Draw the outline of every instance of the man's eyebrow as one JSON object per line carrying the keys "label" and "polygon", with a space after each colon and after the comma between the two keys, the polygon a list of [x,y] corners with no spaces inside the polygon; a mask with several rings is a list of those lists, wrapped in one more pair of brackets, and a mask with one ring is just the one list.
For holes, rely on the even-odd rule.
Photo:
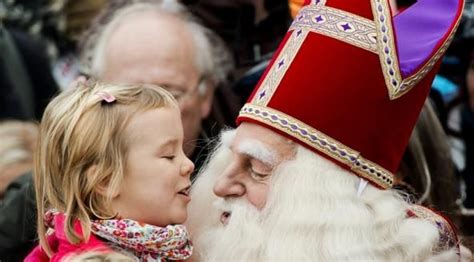
{"label": "man's eyebrow", "polygon": [[253,139],[245,139],[238,145],[236,149],[239,153],[247,155],[268,165],[272,167],[276,166],[276,154],[270,149],[262,143],[260,141]]}
{"label": "man's eyebrow", "polygon": [[167,90],[182,90],[182,87],[179,86],[174,84],[159,84],[161,85],[157,85]]}
{"label": "man's eyebrow", "polygon": [[229,148],[230,148],[233,140],[236,134],[236,130],[234,129],[235,130],[230,130],[222,131],[221,136],[221,142],[224,147]]}

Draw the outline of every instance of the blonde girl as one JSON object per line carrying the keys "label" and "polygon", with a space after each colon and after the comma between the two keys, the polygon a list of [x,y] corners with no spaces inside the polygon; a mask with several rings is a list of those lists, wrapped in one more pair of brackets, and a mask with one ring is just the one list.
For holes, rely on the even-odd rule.
{"label": "blonde girl", "polygon": [[181,224],[187,219],[187,206],[189,200],[190,175],[194,168],[193,163],[182,153],[183,131],[178,107],[174,98],[162,88],[148,85],[124,85],[108,84],[90,81],[79,81],[76,88],[71,88],[53,99],[46,109],[41,124],[35,156],[35,186],[37,201],[39,246],[31,252],[25,261],[59,261],[71,254],[78,254],[92,250],[118,251],[132,255],[142,261],[183,260],[190,256],[192,249],[186,229]]}

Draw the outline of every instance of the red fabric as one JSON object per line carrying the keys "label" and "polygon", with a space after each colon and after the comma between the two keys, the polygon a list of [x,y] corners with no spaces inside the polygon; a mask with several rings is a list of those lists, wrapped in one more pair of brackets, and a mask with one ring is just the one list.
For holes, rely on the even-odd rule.
{"label": "red fabric", "polygon": [[[291,116],[301,121],[358,152],[365,158],[381,166],[391,172],[395,173],[428,93],[440,62],[414,87],[406,94],[394,100],[390,100],[389,94],[383,74],[379,56],[369,51],[327,36],[315,33],[309,33],[275,91],[267,106]],[[372,19],[372,8],[369,1],[351,0],[328,0],[326,5]],[[251,102],[292,32],[289,31],[248,101]],[[258,121],[243,117],[239,117],[236,122],[251,121],[266,126]],[[306,141],[299,141],[297,136],[284,135],[304,145]],[[438,43],[439,48],[447,37],[447,33]],[[276,127],[269,127],[281,134]],[[340,165],[339,161],[333,161]]]}
{"label": "red fabric", "polygon": [[[310,34],[298,53],[291,66],[286,73],[268,106],[295,117],[309,125],[359,152],[366,158],[382,166],[390,171],[395,172],[402,156],[425,99],[428,94],[434,73],[425,79],[421,84],[406,95],[394,101],[390,101],[384,79],[381,70],[378,56],[370,52],[350,45],[341,41],[316,34]],[[364,61],[364,66],[360,66],[360,61]],[[330,50],[339,50],[331,53]],[[367,79],[371,80],[369,85]]]}
{"label": "red fabric", "polygon": [[[48,242],[51,248],[54,253],[50,259],[42,248],[38,246],[25,258],[25,262],[59,261],[63,261],[63,259],[71,255],[76,254],[82,253],[87,251],[98,250],[110,251],[111,250],[106,243],[98,238],[92,234],[87,242],[82,242],[78,244],[73,244],[68,241],[65,234],[64,229],[64,223],[65,219],[63,215],[58,215],[55,219],[55,229],[53,234],[48,237]],[[74,230],[80,235],[82,235],[82,231],[79,222],[76,222]]]}
{"label": "red fabric", "polygon": [[[430,88],[431,80],[426,81],[427,85],[415,88],[411,93],[390,103],[387,89],[380,67],[379,58],[374,54],[334,39],[311,33],[293,62],[293,66],[288,70],[272,100],[268,106],[293,116],[348,146],[360,152],[363,156],[393,172],[395,172],[421,108]],[[322,47],[326,46],[339,52],[330,52],[325,48],[314,48],[314,43]],[[294,87],[305,86],[300,92],[294,92]],[[360,66],[360,61],[364,61],[364,66]],[[371,80],[369,85],[367,79]]]}

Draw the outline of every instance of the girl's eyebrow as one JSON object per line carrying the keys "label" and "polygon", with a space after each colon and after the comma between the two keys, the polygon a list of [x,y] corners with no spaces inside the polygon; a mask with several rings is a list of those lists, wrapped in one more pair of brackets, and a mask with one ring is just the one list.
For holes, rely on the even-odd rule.
{"label": "girl's eyebrow", "polygon": [[173,148],[178,144],[179,140],[175,138],[170,138],[172,139],[168,139],[163,142],[160,143],[156,146],[158,147],[160,151],[164,149],[171,148]]}

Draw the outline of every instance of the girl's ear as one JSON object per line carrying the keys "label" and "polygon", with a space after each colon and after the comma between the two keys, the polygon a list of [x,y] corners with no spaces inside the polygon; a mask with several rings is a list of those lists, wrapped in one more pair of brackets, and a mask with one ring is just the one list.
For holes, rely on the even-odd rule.
{"label": "girl's ear", "polygon": [[112,188],[110,184],[110,180],[109,178],[103,179],[99,179],[100,175],[98,173],[97,175],[98,169],[97,165],[92,165],[87,171],[86,173],[89,178],[94,181],[98,181],[93,184],[93,190],[95,193],[100,195],[106,198],[109,196],[113,199],[119,196],[120,190],[119,188]]}

